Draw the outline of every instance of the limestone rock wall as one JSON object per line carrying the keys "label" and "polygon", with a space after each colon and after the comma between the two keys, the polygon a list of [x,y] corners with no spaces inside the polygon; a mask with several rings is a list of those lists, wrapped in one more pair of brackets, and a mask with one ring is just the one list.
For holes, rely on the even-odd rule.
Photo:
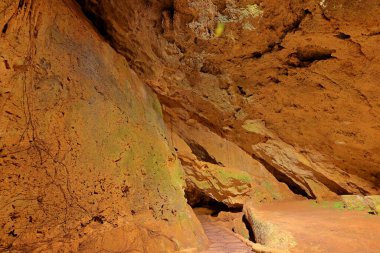
{"label": "limestone rock wall", "polygon": [[97,32],[81,11],[77,3],[70,0],[60,1],[27,0],[23,1],[0,1],[0,252],[171,252],[186,248],[202,248],[207,240],[200,225],[184,198],[183,172],[174,150],[168,140],[160,105],[155,95],[137,76],[129,67],[127,61],[114,50]]}

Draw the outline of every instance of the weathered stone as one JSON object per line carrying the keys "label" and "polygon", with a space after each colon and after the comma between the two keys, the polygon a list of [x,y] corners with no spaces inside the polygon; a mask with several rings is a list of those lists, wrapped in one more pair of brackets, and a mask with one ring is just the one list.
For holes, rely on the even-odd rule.
{"label": "weathered stone", "polygon": [[[249,174],[251,178],[251,190],[249,194],[249,199],[258,202],[264,202],[285,199],[290,199],[294,196],[285,184],[278,182],[274,176],[269,172],[265,168],[259,161],[253,158],[243,150],[233,143],[222,138],[198,123],[190,120],[185,124],[177,119],[169,117],[171,111],[166,111],[167,118],[165,119],[170,128],[173,145],[176,149],[179,157],[183,164],[187,161],[186,167],[190,170],[199,168],[199,165],[190,163],[208,162],[213,164],[212,166],[217,167],[221,170],[225,170],[225,168],[232,168]],[[199,195],[202,192],[191,190],[195,194]]]}
{"label": "weathered stone", "polygon": [[288,231],[282,229],[276,225],[272,223],[263,216],[260,211],[256,210],[252,205],[252,203],[245,203],[243,210],[244,214],[248,221],[254,234],[255,239],[257,243],[267,246],[267,247],[284,250],[288,250],[295,246],[296,242],[292,234]]}
{"label": "weathered stone", "polygon": [[232,230],[236,233],[242,236],[243,238],[248,239],[249,239],[249,232],[247,228],[245,223],[243,221],[241,217],[239,218],[237,218],[233,219],[233,226]]}
{"label": "weathered stone", "polygon": [[249,174],[245,172],[230,168],[226,168],[209,163],[200,162],[195,160],[189,160],[182,156],[180,157],[181,161],[185,171],[187,187],[191,189],[194,188],[216,201],[221,202],[230,207],[242,207],[244,203],[247,199],[251,190],[251,184],[252,180]]}
{"label": "weathered stone", "polygon": [[[81,4],[116,49],[127,58],[131,66],[145,82],[151,86],[159,96],[160,100],[179,120],[186,122],[190,119],[198,122],[223,138],[233,142],[250,155],[261,159],[266,169],[280,181],[287,183],[294,192],[312,198],[328,198],[343,194],[377,194],[380,190],[378,169],[380,161],[379,145],[380,131],[377,123],[380,110],[378,105],[380,56],[379,52],[378,19],[380,9],[374,0],[359,1],[333,0],[315,1],[271,0],[258,2],[209,0],[205,1],[184,0],[168,1],[142,1],[134,0],[121,2],[81,0]],[[279,159],[298,157],[295,162],[279,164]],[[224,24],[224,32],[216,36],[215,31],[220,23]],[[278,147],[282,153],[273,152]],[[273,142],[282,143],[276,146]]]}
{"label": "weathered stone", "polygon": [[126,60],[101,38],[73,0],[59,1],[26,0],[22,1],[1,1],[0,9],[0,109],[0,251],[25,252],[124,252],[128,251],[169,252],[177,250],[204,246],[207,240],[198,221],[184,199],[182,169],[173,149],[168,142],[160,105],[156,97],[129,68]]}
{"label": "weathered stone", "polygon": [[344,208],[351,210],[365,211],[370,212],[371,210],[370,204],[363,196],[357,195],[343,195],[341,197],[344,204]]}
{"label": "weathered stone", "polygon": [[375,208],[376,214],[380,216],[380,205],[377,205]]}
{"label": "weathered stone", "polygon": [[[309,198],[326,199],[349,194],[371,195],[380,193],[379,105],[380,53],[379,21],[380,9],[377,1],[322,0],[318,1],[269,0],[265,1],[207,0],[133,0],[123,1],[67,0],[63,1],[23,0],[2,0],[0,7],[0,251],[35,252],[103,252],[144,251],[153,252],[193,251],[205,244],[205,235],[183,196],[185,186],[190,202],[217,200],[231,207],[240,207],[248,200],[259,202],[294,198],[299,195]],[[345,197],[347,208],[379,213],[378,196]],[[259,223],[263,230],[279,230],[269,225]],[[176,136],[185,144],[176,151]]]}
{"label": "weathered stone", "polygon": [[369,206],[370,210],[371,213],[375,214],[379,214],[380,200],[380,195],[371,195],[369,196],[365,196],[364,199],[368,206]]}

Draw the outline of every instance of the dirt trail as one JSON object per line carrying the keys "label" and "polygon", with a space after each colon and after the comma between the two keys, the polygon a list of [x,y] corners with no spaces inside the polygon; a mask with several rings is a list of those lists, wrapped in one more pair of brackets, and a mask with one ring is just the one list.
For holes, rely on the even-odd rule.
{"label": "dirt trail", "polygon": [[380,216],[370,215],[364,212],[343,210],[338,208],[334,208],[332,203],[322,203],[318,204],[307,201],[301,201],[297,202],[279,202],[271,204],[266,204],[257,208],[264,216],[265,220],[269,221],[292,233],[297,241],[297,246],[291,250],[295,253],[305,252],[314,253],[328,253],[332,252],[357,253],[380,253]]}
{"label": "dirt trail", "polygon": [[202,225],[209,240],[210,244],[207,250],[200,252],[201,253],[249,253],[253,252],[252,249],[232,234],[234,233],[232,232],[229,233],[226,229],[209,219],[208,215],[198,215],[198,219],[199,219]]}

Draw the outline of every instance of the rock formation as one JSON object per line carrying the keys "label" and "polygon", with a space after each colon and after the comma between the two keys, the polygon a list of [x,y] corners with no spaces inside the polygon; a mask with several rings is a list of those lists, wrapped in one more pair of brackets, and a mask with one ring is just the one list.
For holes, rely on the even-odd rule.
{"label": "rock formation", "polygon": [[254,209],[251,203],[247,203],[247,204],[244,208],[244,212],[245,216],[250,224],[254,230],[255,239],[257,243],[264,245],[270,248],[284,250],[288,250],[292,248],[297,244],[292,234],[267,220],[263,217],[260,211]]}
{"label": "rock formation", "polygon": [[199,224],[184,197],[182,168],[173,148],[169,143],[160,105],[155,95],[142,83],[123,57],[116,53],[94,29],[82,13],[78,5],[71,1],[32,1],[10,1],[0,5],[2,33],[0,39],[0,88],[1,107],[0,124],[0,251],[29,252],[123,252],[141,250],[148,252],[170,252],[186,248],[200,248],[206,244],[206,239]]}
{"label": "rock formation", "polygon": [[[195,204],[201,200],[201,195],[203,194],[230,207],[242,207],[245,201],[252,200],[259,202],[288,199],[294,198],[293,194],[283,183],[279,183],[273,175],[259,162],[250,156],[235,144],[222,138],[195,121],[184,123],[180,121],[174,121],[168,114],[166,119],[170,128],[170,133],[172,141],[185,172],[185,179],[187,183],[188,200],[190,204]],[[182,136],[178,137],[177,131]]]}
{"label": "rock formation", "polygon": [[[359,193],[364,194],[379,192],[379,169],[380,160],[378,140],[380,140],[378,90],[377,81],[380,77],[378,71],[380,60],[378,52],[379,36],[379,25],[377,19],[380,9],[376,1],[357,2],[342,0],[304,1],[242,1],[220,0],[128,1],[122,2],[81,0],[80,2],[88,16],[119,53],[125,56],[131,66],[138,74],[158,95],[160,100],[175,118],[186,123],[197,121],[223,138],[233,142],[264,165],[278,181],[286,183],[293,192],[309,198],[332,197],[337,194]],[[213,36],[218,23],[223,23],[225,27],[222,36]]]}
{"label": "rock formation", "polygon": [[[377,1],[321,0],[306,1],[302,0],[130,0],[126,1],[96,0],[2,0],[0,4],[0,252],[170,252],[205,248],[207,239],[189,204],[195,205],[203,201],[217,201],[229,207],[241,207],[247,202],[254,203],[303,198],[328,199],[350,194],[371,195],[380,194],[380,104],[379,100],[380,58],[380,6]],[[246,207],[246,216],[255,218],[254,207]],[[378,203],[373,202],[371,209],[379,213]]]}

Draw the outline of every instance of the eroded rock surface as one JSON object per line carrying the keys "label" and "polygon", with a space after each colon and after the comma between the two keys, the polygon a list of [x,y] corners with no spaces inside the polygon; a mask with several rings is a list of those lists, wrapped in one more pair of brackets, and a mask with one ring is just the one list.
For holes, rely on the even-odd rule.
{"label": "eroded rock surface", "polygon": [[[380,13],[378,2],[369,0],[357,2],[343,0],[287,1],[226,1],[222,0],[128,1],[123,2],[80,0],[81,5],[95,24],[116,49],[127,58],[132,67],[139,75],[159,96],[161,102],[173,110],[183,122],[198,121],[220,136],[231,141],[256,158],[280,181],[286,183],[293,192],[309,198],[332,197],[336,194],[357,193],[366,194],[379,192],[379,172],[380,106],[378,102],[379,89],[378,84],[380,59],[378,46],[380,42],[378,17]],[[218,24],[224,24],[224,31],[216,37],[214,31]]]}
{"label": "eroded rock surface", "polygon": [[[134,0],[125,1],[98,0],[18,0],[3,0],[0,6],[0,251],[29,252],[115,252],[130,251],[165,252],[201,248],[207,241],[199,223],[184,198],[184,188],[196,198],[202,195],[232,207],[239,207],[248,200],[258,203],[302,197],[324,199],[344,194],[380,194],[380,105],[379,101],[380,31],[380,6],[376,1],[320,0],[249,1],[219,0]],[[286,249],[281,240],[272,244]],[[258,217],[252,212],[246,211],[246,217]],[[379,211],[379,205],[374,203],[371,210]],[[273,230],[271,226],[257,224],[265,229]]]}
{"label": "eroded rock surface", "polygon": [[247,203],[244,207],[244,214],[252,229],[254,234],[256,243],[258,243],[271,248],[282,250],[289,250],[294,247],[295,247],[297,243],[292,233],[282,228],[276,224],[272,223],[270,219],[266,218],[262,211],[256,209],[252,203]]}
{"label": "eroded rock surface", "polygon": [[156,97],[129,68],[127,61],[97,34],[74,1],[42,1],[38,0],[20,1],[8,0],[0,3],[0,132],[0,252],[171,252],[186,248],[202,248],[207,240],[199,223],[184,198],[183,172],[174,150],[168,141],[160,105]]}
{"label": "eroded rock surface", "polygon": [[378,207],[380,204],[380,195],[375,195],[363,196],[365,197],[358,195],[343,195],[342,197],[341,195],[343,206],[343,207],[349,210],[353,210],[364,211],[369,212],[367,213],[378,214],[379,212]]}
{"label": "eroded rock surface", "polygon": [[[175,144],[175,146],[178,150],[178,155],[185,172],[185,180],[187,185],[186,189],[188,202],[191,204],[196,204],[202,200],[202,195],[204,195],[208,198],[225,204],[230,207],[242,207],[245,201],[250,197],[250,193],[252,190],[252,177],[247,173],[237,169],[225,167],[217,164],[200,160],[192,153],[190,147],[187,145],[177,137]],[[202,155],[198,152],[202,151],[204,156],[208,156],[211,161],[212,157],[204,150],[198,150],[197,154]]]}
{"label": "eroded rock surface", "polygon": [[265,169],[261,163],[251,157],[243,150],[233,143],[224,139],[212,132],[207,128],[195,121],[184,123],[180,120],[172,117],[168,108],[164,108],[167,116],[165,120],[169,128],[172,143],[185,170],[185,177],[187,184],[187,198],[190,204],[195,204],[205,195],[212,199],[223,203],[231,207],[241,207],[246,200],[253,200],[258,202],[288,199],[294,196],[284,183],[279,183],[273,175]]}

